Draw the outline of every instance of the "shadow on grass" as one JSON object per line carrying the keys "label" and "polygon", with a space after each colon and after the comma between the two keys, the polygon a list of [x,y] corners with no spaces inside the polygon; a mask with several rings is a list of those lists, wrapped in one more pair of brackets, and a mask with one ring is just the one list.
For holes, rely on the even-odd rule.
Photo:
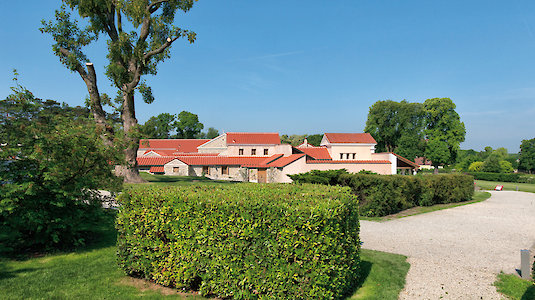
{"label": "shadow on grass", "polygon": [[526,291],[522,297],[521,300],[531,300],[535,299],[535,284],[533,284],[529,287],[528,287]]}
{"label": "shadow on grass", "polygon": [[363,285],[370,273],[372,268],[373,263],[369,261],[361,260],[360,265],[360,269],[359,280],[345,296],[346,299],[350,299]]}
{"label": "shadow on grass", "polygon": [[4,262],[0,262],[0,280],[5,279],[17,277],[17,274],[21,273],[32,272],[38,269],[36,268],[25,268],[14,270],[13,269],[8,267]]}
{"label": "shadow on grass", "polygon": [[232,184],[239,183],[235,181],[219,180],[214,180],[207,177],[187,176],[160,175],[154,175],[146,173],[140,173],[141,177],[149,183],[171,183],[182,184],[205,183],[213,183]]}

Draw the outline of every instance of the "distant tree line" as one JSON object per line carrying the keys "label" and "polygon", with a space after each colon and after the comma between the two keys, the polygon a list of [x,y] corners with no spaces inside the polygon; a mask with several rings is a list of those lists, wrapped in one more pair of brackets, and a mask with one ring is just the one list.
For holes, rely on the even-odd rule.
{"label": "distant tree line", "polygon": [[141,138],[162,139],[211,139],[219,136],[219,131],[211,126],[207,131],[202,132],[204,125],[199,120],[198,115],[192,113],[187,111],[183,111],[176,115],[164,113],[152,117],[140,127]]}

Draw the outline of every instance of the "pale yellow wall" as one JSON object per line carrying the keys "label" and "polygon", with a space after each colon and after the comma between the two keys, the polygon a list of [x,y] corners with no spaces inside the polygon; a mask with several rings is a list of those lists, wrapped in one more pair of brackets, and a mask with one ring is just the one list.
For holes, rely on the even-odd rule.
{"label": "pale yellow wall", "polygon": [[293,182],[291,178],[286,175],[289,175],[303,173],[308,172],[306,161],[306,156],[303,156],[303,157],[282,168],[282,170],[279,174],[277,180],[277,182],[286,183],[288,183]]}
{"label": "pale yellow wall", "polygon": [[[239,149],[244,149],[244,154],[241,156],[263,156],[267,157],[278,153],[276,151],[276,146],[272,145],[228,145],[228,150],[224,153],[222,153],[222,155],[231,156],[240,156],[239,153]],[[252,155],[251,152],[252,149],[256,149],[256,155]],[[268,154],[264,156],[264,149],[268,149]]]}
{"label": "pale yellow wall", "polygon": [[[175,159],[171,161],[164,165],[164,174],[167,175],[188,176],[189,174],[189,166],[181,161],[177,159]],[[174,172],[173,168],[178,166],[179,170],[178,172]]]}
{"label": "pale yellow wall", "polygon": [[386,175],[392,175],[391,164],[353,164],[347,163],[349,164],[341,163],[323,163],[321,164],[307,164],[307,171],[316,170],[330,170],[345,169],[351,173],[357,173],[363,170],[371,171],[379,174]]}
{"label": "pale yellow wall", "polygon": [[221,153],[227,150],[226,139],[226,134],[223,134],[204,144],[198,147],[198,152],[201,153]]}
{"label": "pale yellow wall", "polygon": [[[284,156],[288,156],[292,155],[292,145],[282,144],[280,145],[276,145],[274,151],[276,152],[273,154],[283,154]],[[274,155],[272,154],[271,154],[269,155]]]}
{"label": "pale yellow wall", "polygon": [[[373,151],[374,151],[375,145],[369,144],[331,144],[327,146],[327,147],[330,154],[333,160],[347,160],[345,153],[355,153],[355,160],[371,160]],[[352,154],[350,154],[349,160],[353,160]],[[344,153],[343,158],[340,158],[340,153]]]}

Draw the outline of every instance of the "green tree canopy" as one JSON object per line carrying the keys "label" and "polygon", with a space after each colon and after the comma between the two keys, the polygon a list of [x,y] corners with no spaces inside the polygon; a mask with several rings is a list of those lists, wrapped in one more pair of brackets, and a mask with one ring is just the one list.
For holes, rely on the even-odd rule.
{"label": "green tree canopy", "polygon": [[199,134],[199,138],[204,139],[212,139],[219,136],[220,135],[218,130],[210,126],[206,132],[202,132]]}
{"label": "green tree canopy", "polygon": [[519,168],[523,170],[529,171],[530,173],[534,171],[535,171],[535,138],[528,140],[524,140],[522,141],[520,146],[519,163]]}
{"label": "green tree canopy", "polygon": [[[435,98],[424,101],[425,125],[425,134],[428,140],[425,152],[425,156],[432,161],[435,168],[437,174],[439,165],[451,163],[455,162],[460,143],[464,141],[466,132],[464,124],[455,110],[456,106],[450,98]],[[445,151],[446,147],[448,151]]]}
{"label": "green tree canopy", "polygon": [[169,139],[172,135],[175,130],[174,121],[175,123],[175,116],[171,114],[167,113],[162,113],[157,116],[153,116],[142,125],[140,127],[141,134],[143,138],[162,139]]}
{"label": "green tree canopy", "polygon": [[187,139],[193,139],[198,137],[205,125],[199,122],[198,115],[186,111],[182,111],[177,115],[176,120],[173,124],[176,130],[176,138]]}
{"label": "green tree canopy", "polygon": [[412,160],[416,157],[423,154],[424,140],[423,132],[424,126],[424,116],[423,105],[419,103],[410,103],[404,100],[400,102],[396,102],[391,100],[378,101],[370,107],[364,131],[371,134],[377,142],[376,150],[379,152],[394,152]]}
{"label": "green tree canopy", "polygon": [[[185,37],[191,44],[196,40],[196,33],[174,25],[174,19],[178,12],[187,12],[195,5],[193,0],[64,0],[63,5],[56,11],[55,20],[42,22],[41,32],[49,34],[54,40],[52,47],[53,52],[68,69],[79,74],[86,86],[89,94],[91,111],[97,126],[101,128],[102,136],[109,146],[113,143],[114,131],[103,108],[103,104],[112,104],[108,97],[99,93],[95,69],[84,48],[99,39],[106,39],[108,63],[105,67],[106,75],[117,89],[119,95],[115,105],[121,114],[123,139],[127,141],[124,151],[125,159],[121,173],[128,182],[143,182],[137,170],[136,152],[139,144],[138,123],[135,116],[134,95],[137,90],[145,102],[150,103],[154,101],[151,89],[141,77],[148,74],[156,75],[158,64],[170,57],[170,47],[178,38]],[[73,18],[72,11],[79,17]],[[81,23],[89,25],[82,28]]]}

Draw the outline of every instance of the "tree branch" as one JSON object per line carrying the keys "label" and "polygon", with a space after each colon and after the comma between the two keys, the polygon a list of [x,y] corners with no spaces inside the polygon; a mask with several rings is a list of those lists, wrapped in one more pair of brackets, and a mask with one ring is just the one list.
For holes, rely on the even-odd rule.
{"label": "tree branch", "polygon": [[147,5],[147,10],[150,14],[154,13],[158,8],[159,10],[160,4],[170,1],[168,0],[157,0],[159,1],[155,1],[148,6]]}
{"label": "tree branch", "polygon": [[175,41],[179,38],[181,37],[179,36],[172,38],[167,38],[167,41],[159,48],[144,54],[144,60],[146,61],[151,57],[157,54],[159,54],[161,53],[167,48]]}
{"label": "tree branch", "polygon": [[[78,62],[75,67],[76,72],[77,71],[84,81],[86,81],[87,77],[87,74],[83,68]],[[66,59],[68,59],[69,56],[73,55],[70,51],[62,47],[59,47],[59,53]]]}

